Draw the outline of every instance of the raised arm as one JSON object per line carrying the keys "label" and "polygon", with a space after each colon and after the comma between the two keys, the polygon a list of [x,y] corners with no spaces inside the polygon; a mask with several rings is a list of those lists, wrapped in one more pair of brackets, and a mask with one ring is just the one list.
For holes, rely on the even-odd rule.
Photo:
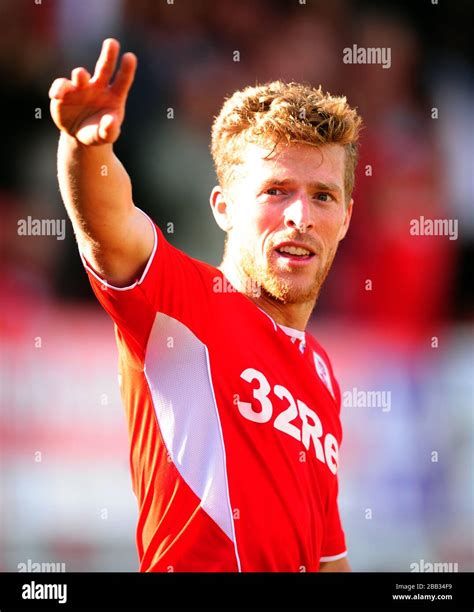
{"label": "raised arm", "polygon": [[60,78],[54,81],[49,91],[51,115],[56,125],[61,131],[58,150],[58,177],[61,194],[73,227],[81,251],[96,270],[106,279],[116,286],[125,286],[135,279],[144,268],[153,248],[154,233],[150,223],[133,204],[130,178],[113,151],[113,143],[118,139],[125,112],[127,95],[133,81],[137,63],[136,55],[129,53],[124,54],[113,83],[111,80],[119,54],[119,42],[109,38],[104,43],[92,77],[83,67],[72,70],[71,79]]}

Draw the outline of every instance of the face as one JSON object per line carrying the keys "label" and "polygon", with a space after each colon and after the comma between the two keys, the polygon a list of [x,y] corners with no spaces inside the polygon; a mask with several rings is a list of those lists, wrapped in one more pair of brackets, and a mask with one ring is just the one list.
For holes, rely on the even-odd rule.
{"label": "face", "polygon": [[210,199],[217,222],[227,233],[225,264],[238,268],[239,274],[260,287],[266,296],[285,304],[314,302],[332,264],[339,242],[346,235],[352,210],[352,200],[346,205],[344,183],[345,151],[341,145],[324,145],[317,149],[309,145],[296,144],[279,148],[269,159],[265,159],[271,150],[249,143],[243,156],[245,162],[237,167],[235,179],[225,193],[217,186]]}

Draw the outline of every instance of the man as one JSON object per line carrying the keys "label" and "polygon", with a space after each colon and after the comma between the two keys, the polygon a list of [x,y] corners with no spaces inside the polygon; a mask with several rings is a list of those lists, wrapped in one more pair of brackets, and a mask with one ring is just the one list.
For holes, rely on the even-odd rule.
{"label": "man", "polygon": [[162,231],[133,203],[130,179],[113,152],[137,62],[134,54],[125,53],[114,81],[110,84],[120,50],[117,40],[105,40],[93,77],[83,67],[73,70],[71,79],[57,79],[50,88],[52,118],[61,132],[58,156],[59,185],[93,290],[114,321],[120,357],[121,387],[130,434],[132,482],[139,505],[137,540],[141,571],[350,571],[337,502],[338,449],[341,442],[340,391],[326,353],[305,328],[340,241],[347,232],[353,204],[351,199],[360,119],[344,100],[297,84],[277,82],[236,92],[224,105],[212,128],[212,152],[219,180],[210,197],[214,218],[227,235],[224,259],[219,269],[191,258],[168,243]]}

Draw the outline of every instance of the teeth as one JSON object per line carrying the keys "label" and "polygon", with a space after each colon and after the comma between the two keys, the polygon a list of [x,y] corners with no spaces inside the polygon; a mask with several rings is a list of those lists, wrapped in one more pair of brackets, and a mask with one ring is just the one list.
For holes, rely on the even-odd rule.
{"label": "teeth", "polygon": [[281,253],[282,252],[294,255],[298,255],[302,256],[305,255],[309,255],[312,253],[306,249],[298,247],[289,246],[285,246],[278,249]]}

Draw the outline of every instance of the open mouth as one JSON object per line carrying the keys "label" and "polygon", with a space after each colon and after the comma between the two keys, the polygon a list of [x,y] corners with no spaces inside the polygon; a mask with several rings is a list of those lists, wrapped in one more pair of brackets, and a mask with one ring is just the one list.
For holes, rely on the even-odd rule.
{"label": "open mouth", "polygon": [[296,261],[308,261],[314,258],[315,254],[310,250],[306,248],[301,246],[287,245],[283,245],[276,248],[275,250],[278,255],[279,256],[289,261],[295,262]]}

